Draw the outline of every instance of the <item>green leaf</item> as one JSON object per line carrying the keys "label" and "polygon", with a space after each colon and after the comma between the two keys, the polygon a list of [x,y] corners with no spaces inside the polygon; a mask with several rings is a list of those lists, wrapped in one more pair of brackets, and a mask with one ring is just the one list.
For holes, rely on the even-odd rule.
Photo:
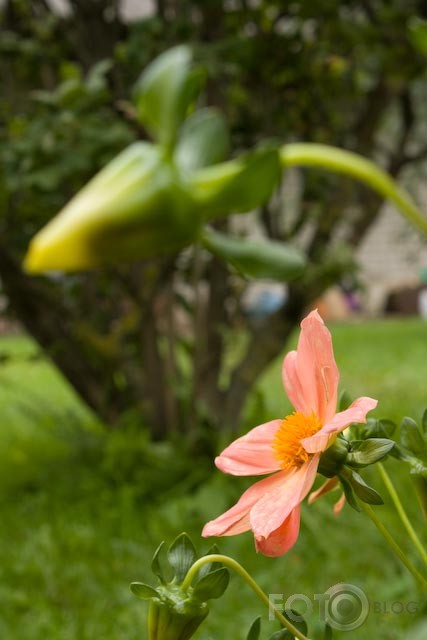
{"label": "green leaf", "polygon": [[379,419],[378,422],[378,435],[374,436],[372,433],[372,437],[382,437],[391,438],[395,431],[397,427],[396,423],[391,420],[387,419]]}
{"label": "green leaf", "polygon": [[203,602],[205,602],[210,599],[215,599],[221,597],[228,586],[230,578],[229,571],[225,568],[221,568],[210,572],[199,580],[194,587],[193,592],[194,597]]}
{"label": "green leaf", "polygon": [[[346,462],[351,466],[360,467],[364,467],[375,463],[384,458],[391,450],[395,444],[392,440],[381,438],[370,438],[357,443],[357,448],[357,449],[348,453]],[[352,448],[356,443],[352,442]]]}
{"label": "green leaf", "polygon": [[189,569],[196,560],[197,556],[195,548],[190,538],[186,533],[181,533],[171,545],[168,551],[168,561],[175,571],[176,582],[181,583],[184,579]]}
{"label": "green leaf", "polygon": [[287,620],[291,622],[303,635],[307,635],[308,627],[306,621],[300,613],[294,609],[287,609],[283,611],[283,613]]}
{"label": "green leaf", "polygon": [[196,111],[185,121],[180,132],[174,156],[175,161],[179,168],[185,171],[190,171],[202,168],[223,161],[229,152],[230,142],[228,129],[225,120],[219,111],[211,108],[207,108]]}
{"label": "green leaf", "polygon": [[160,560],[160,555],[164,547],[165,543],[166,542],[162,541],[156,550],[153,556],[151,563],[151,568],[152,572],[156,575],[163,584],[165,583],[165,578],[161,567]]}
{"label": "green leaf", "polygon": [[246,640],[259,640],[260,633],[261,629],[261,617],[257,617],[254,621],[251,626],[246,638]]}
{"label": "green leaf", "polygon": [[141,121],[155,138],[161,143],[167,145],[173,144],[178,128],[185,117],[190,107],[194,102],[201,88],[203,76],[200,70],[192,68],[192,53],[189,47],[182,45],[170,49],[155,59],[142,74],[136,85],[134,93],[138,113]]}
{"label": "green leaf", "polygon": [[[216,569],[222,567],[222,563],[218,562],[210,562],[212,563],[207,563],[202,566],[199,571],[197,575],[199,579]],[[213,544],[205,555],[209,555],[218,554],[219,550],[218,546],[215,544]]]}
{"label": "green leaf", "polygon": [[363,437],[366,438],[391,438],[397,427],[397,425],[392,421],[388,419],[382,419],[378,420],[373,418],[370,418],[362,429]]}
{"label": "green leaf", "polygon": [[152,587],[146,584],[139,582],[133,582],[130,586],[132,593],[139,598],[143,599],[147,599],[158,598],[159,596],[158,592]]}
{"label": "green leaf", "polygon": [[404,417],[400,426],[401,442],[403,446],[417,456],[421,456],[423,458],[427,456],[427,443],[421,430],[415,421],[408,417]]}
{"label": "green leaf", "polygon": [[332,628],[327,622],[325,626],[323,640],[333,640],[333,635]]}
{"label": "green leaf", "polygon": [[342,469],[342,474],[338,475],[346,498],[346,500],[350,507],[351,507],[360,513],[360,508],[355,498],[351,484],[347,478],[348,476],[343,475],[346,469]]}
{"label": "green leaf", "polygon": [[205,228],[202,233],[202,243],[210,252],[229,263],[241,274],[255,278],[267,278],[283,282],[295,279],[302,273],[305,267],[305,259],[302,253],[294,247],[288,244],[270,241],[256,241],[233,237]]}
{"label": "green leaf", "polygon": [[244,213],[256,208],[268,201],[280,181],[281,173],[278,150],[276,146],[264,146],[231,161],[196,171],[189,180],[189,188],[196,202],[203,210],[206,220],[210,220],[233,213]]}
{"label": "green leaf", "polygon": [[379,493],[374,489],[368,485],[366,483],[361,476],[354,471],[352,471],[349,481],[354,492],[362,501],[369,504],[380,505],[384,504],[384,503]]}

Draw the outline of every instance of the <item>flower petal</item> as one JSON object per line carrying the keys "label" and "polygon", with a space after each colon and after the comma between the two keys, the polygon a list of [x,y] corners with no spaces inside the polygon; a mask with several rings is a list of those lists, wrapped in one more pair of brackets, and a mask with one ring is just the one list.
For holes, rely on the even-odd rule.
{"label": "flower petal", "polygon": [[325,326],[322,319],[316,310],[310,313],[301,323],[301,330],[296,352],[290,352],[284,359],[282,374],[285,389],[290,400],[297,410],[307,415],[313,412],[325,423],[331,419],[336,409],[339,374],[337,366],[335,362],[330,332]]}
{"label": "flower petal", "polygon": [[286,354],[283,362],[282,373],[283,386],[290,401],[296,410],[306,415],[311,414],[310,403],[310,399],[305,397],[304,392],[304,387],[301,383],[298,372],[297,363],[297,351],[291,351]]}
{"label": "flower petal", "polygon": [[237,439],[224,450],[215,460],[215,464],[222,472],[234,475],[260,475],[274,472],[280,469],[280,465],[273,455],[272,442],[274,436],[282,421],[278,419],[268,422],[253,429],[243,436]]}
{"label": "flower petal", "polygon": [[268,538],[270,534],[279,528],[292,511],[305,497],[313,485],[316,475],[320,456],[316,455],[309,461],[294,471],[276,474],[276,477],[281,476],[281,481],[267,488],[261,498],[255,503],[250,512],[250,523],[256,538]]}
{"label": "flower petal", "polygon": [[244,492],[238,502],[226,512],[214,520],[207,523],[202,532],[202,537],[233,535],[247,531],[251,528],[249,517],[249,512],[256,502],[267,493],[274,490],[276,486],[282,486],[285,478],[289,473],[284,471],[275,474],[255,483]]}
{"label": "flower petal", "polygon": [[335,516],[338,516],[341,512],[346,503],[346,497],[344,493],[343,492],[339,500],[335,503],[334,507],[333,512]]}
{"label": "flower petal", "polygon": [[292,510],[292,511],[279,528],[274,531],[266,538],[255,538],[256,551],[270,557],[277,557],[282,555],[288,551],[295,543],[298,537],[300,525],[300,504]]}
{"label": "flower petal", "polygon": [[304,439],[301,442],[307,452],[312,453],[322,452],[328,447],[330,436],[338,433],[345,429],[348,425],[354,422],[359,423],[366,423],[366,414],[377,406],[377,400],[367,397],[362,397],[357,399],[351,404],[349,408],[344,411],[338,413],[314,435]]}

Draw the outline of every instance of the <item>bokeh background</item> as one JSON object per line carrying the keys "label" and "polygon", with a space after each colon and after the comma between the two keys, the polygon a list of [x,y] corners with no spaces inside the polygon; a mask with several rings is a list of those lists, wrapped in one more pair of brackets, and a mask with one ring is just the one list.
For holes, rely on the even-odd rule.
{"label": "bokeh background", "polygon": [[[310,255],[317,282],[309,290],[267,281],[248,281],[195,247],[173,256],[87,273],[33,278],[20,269],[29,240],[101,167],[132,141],[149,137],[136,116],[132,89],[143,68],[158,54],[177,43],[190,43],[207,76],[203,104],[220,108],[230,125],[232,148],[239,153],[267,137],[285,142],[308,141],[337,145],[372,158],[412,193],[422,210],[426,210],[427,111],[426,107],[427,9],[422,0],[335,1],[177,0],[4,0],[0,4],[0,306],[0,637],[5,639],[128,640],[144,637],[146,607],[128,592],[131,580],[150,581],[149,560],[159,542],[189,531],[201,551],[209,547],[200,537],[201,526],[232,504],[247,483],[218,473],[212,458],[237,433],[291,411],[280,382],[281,357],[295,344],[297,320],[303,309],[316,305],[332,329],[342,388],[352,396],[367,395],[380,399],[375,415],[399,421],[407,414],[419,420],[427,404],[427,243],[397,212],[364,186],[321,171],[288,170],[275,198],[259,210],[221,222],[220,228],[245,236],[293,241]],[[340,581],[359,585],[373,604],[367,621],[348,637],[421,640],[427,634],[425,599],[366,518],[346,507],[338,520],[332,514],[331,499],[303,509],[302,535],[290,554],[276,561],[255,555],[250,534],[221,541],[221,550],[241,561],[269,593],[303,593],[312,598]],[[217,604],[198,638],[244,638],[252,620],[261,613],[266,635],[275,629],[252,595],[234,578],[225,597]],[[425,524],[407,470],[390,461],[386,466],[401,488],[407,510],[425,539]],[[373,470],[366,477],[386,498],[380,515],[406,549],[410,547],[389,503],[379,476]],[[315,609],[310,621],[315,632],[321,625]]]}

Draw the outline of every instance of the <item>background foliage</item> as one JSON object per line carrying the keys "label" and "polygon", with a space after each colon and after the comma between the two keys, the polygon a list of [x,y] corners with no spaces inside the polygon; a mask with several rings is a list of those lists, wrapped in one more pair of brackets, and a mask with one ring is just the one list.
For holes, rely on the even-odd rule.
{"label": "background foliage", "polygon": [[[379,197],[343,179],[317,172],[301,175],[299,200],[291,206],[286,196],[286,184],[274,200],[256,213],[263,234],[278,241],[289,240],[304,248],[310,260],[309,275],[290,286],[288,305],[267,319],[255,322],[244,314],[239,303],[247,283],[219,261],[197,248],[169,259],[156,259],[96,273],[31,280],[18,267],[28,241],[101,166],[133,140],[148,137],[137,120],[130,98],[140,71],[154,56],[176,42],[190,42],[207,72],[206,104],[220,106],[231,126],[233,148],[240,152],[268,135],[284,142],[303,140],[333,144],[365,154],[381,163],[394,176],[425,157],[427,150],[421,143],[425,58],[411,36],[414,20],[425,13],[424,3],[417,0],[367,3],[363,1],[301,2],[191,2],[157,1],[153,15],[134,23],[124,22],[121,3],[110,0],[71,1],[65,14],[55,14],[44,0],[8,0],[1,10],[2,37],[0,69],[4,91],[0,100],[1,160],[4,170],[0,178],[1,219],[0,278],[9,302],[9,314],[17,316],[66,376],[82,398],[110,426],[134,411],[157,438],[182,430],[199,439],[199,425],[237,427],[250,388],[279,351],[307,305],[331,283],[354,268],[350,249],[360,243],[379,211]],[[237,330],[241,340],[230,352]],[[220,230],[234,223],[220,222]]]}

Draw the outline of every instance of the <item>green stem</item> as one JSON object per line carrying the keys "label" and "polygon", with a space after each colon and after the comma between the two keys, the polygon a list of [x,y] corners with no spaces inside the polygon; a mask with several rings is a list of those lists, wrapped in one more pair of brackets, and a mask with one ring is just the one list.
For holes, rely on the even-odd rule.
{"label": "green stem", "polygon": [[383,481],[389,493],[400,518],[408,534],[421,556],[426,566],[427,566],[427,552],[420,540],[409,519],[406,513],[391,479],[384,467],[383,464],[379,463],[378,468]]}
{"label": "green stem", "polygon": [[209,563],[221,563],[232,569],[243,578],[261,600],[274,614],[283,627],[287,628],[298,640],[308,640],[308,638],[303,634],[288,620],[282,614],[276,607],[274,607],[268,597],[246,570],[236,561],[230,557],[219,554],[212,554],[203,557],[196,561],[190,568],[182,584],[183,589],[188,589],[190,586],[194,577],[203,565]]}
{"label": "green stem", "polygon": [[427,518],[427,479],[425,478],[419,477],[414,479],[417,493],[421,507],[423,511],[425,517]]}
{"label": "green stem", "polygon": [[410,196],[404,190],[399,187],[392,177],[369,160],[357,154],[331,146],[312,143],[296,143],[283,146],[280,151],[280,157],[283,168],[298,165],[318,167],[348,175],[368,185],[382,196],[392,201],[418,229],[427,235],[427,221]]}
{"label": "green stem", "polygon": [[365,512],[370,518],[388,543],[394,552],[418,582],[422,586],[424,590],[427,590],[427,581],[408,559],[403,551],[390,534],[387,529],[378,518],[374,510],[366,503],[360,503]]}

